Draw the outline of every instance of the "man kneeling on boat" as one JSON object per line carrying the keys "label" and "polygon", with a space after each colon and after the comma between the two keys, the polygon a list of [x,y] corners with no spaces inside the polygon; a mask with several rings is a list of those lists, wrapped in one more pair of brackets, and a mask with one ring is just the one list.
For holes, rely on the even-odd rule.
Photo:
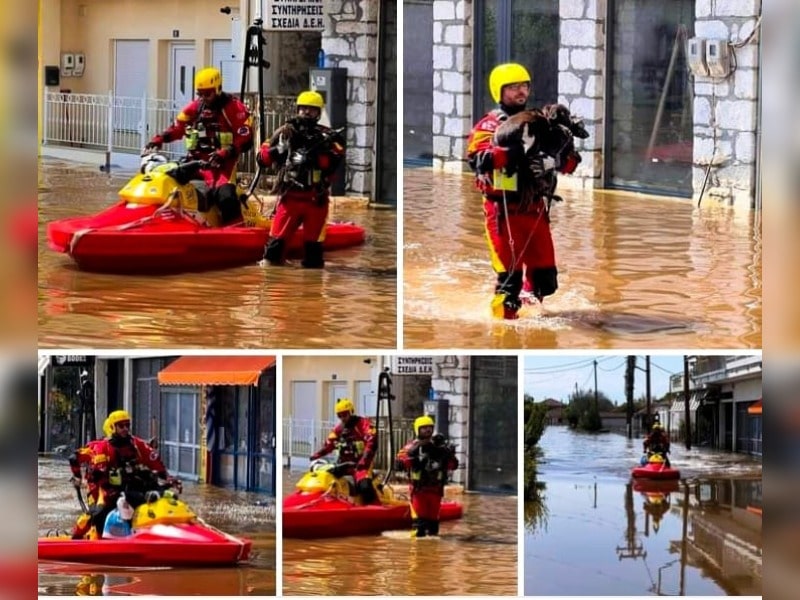
{"label": "man kneeling on boat", "polygon": [[670,451],[670,440],[659,421],[653,424],[650,434],[644,439],[643,446],[643,451],[648,454],[660,454],[664,457],[666,468],[670,468],[670,462],[667,455]]}
{"label": "man kneeling on boat", "polygon": [[81,539],[87,536],[93,527],[98,537],[102,536],[107,517],[117,506],[118,499],[124,495],[126,502],[133,508],[143,504],[147,493],[158,487],[158,480],[164,480],[169,485],[179,486],[179,482],[170,476],[157,451],[142,439],[130,433],[131,419],[128,411],[119,410],[111,412],[104,424],[105,439],[93,441],[76,451],[69,459],[72,475],[71,482],[79,490],[82,479],[82,466],[86,466],[86,479],[89,489],[89,514],[80,517],[73,531],[73,539]]}
{"label": "man kneeling on boat", "polygon": [[215,203],[219,208],[223,225],[241,220],[241,205],[234,182],[238,158],[253,147],[252,118],[249,109],[236,97],[222,90],[222,76],[220,71],[212,66],[199,70],[195,77],[195,86],[197,97],[182,109],[171,126],[153,137],[146,147],[143,154],[159,150],[162,145],[185,137],[188,159],[206,161],[208,166],[199,170],[195,185],[200,193],[198,199],[211,204],[199,208],[204,212]]}
{"label": "man kneeling on boat", "polygon": [[342,398],[335,404],[335,412],[340,421],[329,434],[325,444],[322,448],[310,456],[312,462],[338,449],[336,477],[349,477],[353,479],[356,494],[361,497],[364,504],[371,504],[377,502],[377,495],[372,480],[373,465],[376,452],[376,430],[369,418],[356,415],[355,406],[350,399]]}
{"label": "man kneeling on boat", "polygon": [[442,434],[434,434],[434,420],[428,415],[417,418],[414,423],[415,438],[406,444],[397,455],[398,468],[408,472],[410,480],[410,491],[412,518],[412,537],[437,536],[439,531],[440,510],[448,473],[458,467],[454,446],[447,444]]}

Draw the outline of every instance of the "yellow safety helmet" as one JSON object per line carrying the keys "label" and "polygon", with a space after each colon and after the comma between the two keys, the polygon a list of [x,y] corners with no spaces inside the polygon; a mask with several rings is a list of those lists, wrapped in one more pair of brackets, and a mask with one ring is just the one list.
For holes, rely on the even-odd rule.
{"label": "yellow safety helmet", "polygon": [[415,419],[414,424],[414,431],[415,435],[419,435],[420,428],[427,426],[435,426],[434,420],[429,415],[425,415],[419,417]]}
{"label": "yellow safety helmet", "polygon": [[491,72],[489,78],[489,89],[494,102],[499,103],[501,100],[503,87],[510,84],[526,82],[530,84],[533,80],[525,67],[517,63],[506,63],[496,66]]}
{"label": "yellow safety helmet", "polygon": [[102,428],[103,433],[106,438],[110,438],[114,432],[114,426],[110,422],[110,418],[107,418],[104,422]]}
{"label": "yellow safety helmet", "polygon": [[297,98],[296,103],[298,107],[303,106],[307,106],[319,108],[321,111],[324,107],[324,100],[321,94],[315,91],[309,91],[300,92]]}
{"label": "yellow safety helmet", "polygon": [[663,428],[660,422],[653,423],[652,430],[658,430],[663,429]]}
{"label": "yellow safety helmet", "polygon": [[124,410],[117,410],[110,413],[108,417],[104,423],[104,432],[107,425],[113,434],[113,428],[119,423],[126,421],[130,422],[131,420],[130,414]]}
{"label": "yellow safety helmet", "polygon": [[336,402],[335,407],[335,412],[337,415],[344,412],[350,412],[351,414],[355,414],[355,407],[353,403],[350,399],[346,398],[341,398]]}
{"label": "yellow safety helmet", "polygon": [[214,89],[218,93],[220,93],[222,88],[222,77],[219,69],[212,67],[206,67],[197,72],[195,76],[195,90],[197,91]]}

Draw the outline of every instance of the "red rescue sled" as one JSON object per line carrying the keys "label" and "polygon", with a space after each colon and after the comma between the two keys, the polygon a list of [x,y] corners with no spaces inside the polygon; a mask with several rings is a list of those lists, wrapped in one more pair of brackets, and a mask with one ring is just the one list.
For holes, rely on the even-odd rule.
{"label": "red rescue sled", "polygon": [[680,479],[680,474],[679,470],[666,466],[666,462],[664,458],[661,454],[651,454],[645,464],[632,469],[632,476],[635,478],[644,478],[658,480]]}
{"label": "red rescue sled", "polygon": [[73,562],[120,566],[132,566],[139,567],[156,566],[173,567],[233,565],[248,558],[251,548],[251,541],[234,537],[202,523],[185,524],[158,524],[123,538],[91,540],[87,539],[74,540],[68,537],[58,537],[38,538],[38,560]]}
{"label": "red rescue sled", "polygon": [[[93,216],[68,218],[49,223],[47,227],[48,246],[55,251],[69,254],[82,270],[115,273],[154,273],[202,271],[240,266],[257,262],[262,257],[269,233],[267,228],[238,225],[211,227],[186,213],[170,210],[160,210],[155,205],[133,205],[123,201]],[[325,250],[334,250],[360,245],[365,241],[365,229],[351,223],[329,223],[326,229]],[[303,246],[302,227],[289,242],[287,250],[291,253],[301,252]]]}
{"label": "red rescue sled", "polygon": [[[312,469],[297,482],[295,491],[283,500],[283,537],[288,538],[299,538],[303,539],[341,537],[357,535],[372,535],[391,530],[411,529],[411,511],[408,501],[396,499],[388,486],[379,487],[379,504],[364,505],[351,495],[351,490],[345,478],[334,477],[332,465],[316,466],[312,464]],[[463,517],[463,506],[457,502],[445,500],[441,506],[440,517],[442,521],[457,519]]]}

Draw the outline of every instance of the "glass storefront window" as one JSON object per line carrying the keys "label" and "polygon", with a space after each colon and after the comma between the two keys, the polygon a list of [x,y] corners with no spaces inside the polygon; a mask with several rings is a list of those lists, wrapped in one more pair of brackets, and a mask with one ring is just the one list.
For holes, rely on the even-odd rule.
{"label": "glass storefront window", "polygon": [[488,88],[488,77],[493,67],[504,62],[518,62],[528,69],[533,79],[533,86],[528,104],[531,108],[558,101],[559,6],[559,0],[541,0],[534,2],[527,0],[485,0],[476,4],[476,53],[474,86],[475,108],[475,121],[495,106]]}
{"label": "glass storefront window", "polygon": [[693,82],[686,62],[685,43],[693,34],[695,0],[672,0],[668,2],[644,2],[640,0],[616,0],[613,4],[611,44],[612,57],[610,119],[606,182],[608,187],[637,189],[669,195],[692,196],[693,129]]}

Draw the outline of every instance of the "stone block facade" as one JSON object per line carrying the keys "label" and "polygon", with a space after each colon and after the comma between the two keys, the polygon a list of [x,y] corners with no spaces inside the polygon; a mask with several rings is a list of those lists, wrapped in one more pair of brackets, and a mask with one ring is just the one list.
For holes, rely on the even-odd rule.
{"label": "stone block facade", "polygon": [[[470,356],[433,356],[433,374],[431,380],[431,386],[435,398],[449,400],[449,435],[452,442],[457,445],[457,458],[462,466],[468,464],[468,458],[469,445],[468,440],[469,422]],[[453,474],[452,482],[464,485],[466,481],[466,472],[462,467]]]}
{"label": "stone block facade", "polygon": [[694,77],[694,147],[693,186],[695,197],[699,196],[708,172],[705,197],[714,198],[724,203],[749,208],[755,194],[756,178],[756,130],[758,119],[758,31],[753,35],[761,5],[760,0],[698,0],[696,6],[695,37],[726,40],[733,46],[735,70],[726,78]]}
{"label": "stone block facade", "polygon": [[376,158],[374,149],[377,114],[377,67],[379,2],[375,0],[329,0],[324,7],[326,12],[325,29],[322,35],[322,48],[326,56],[326,67],[347,68],[347,114],[346,187],[348,194],[368,196],[372,194],[372,172]]}
{"label": "stone block facade", "polygon": [[[732,205],[749,208],[753,201],[757,176],[757,129],[759,94],[759,62],[758,35],[750,36],[757,24],[757,16],[761,11],[761,0],[695,0],[694,36],[727,40],[734,48],[736,68],[728,78],[717,80],[699,76],[694,78],[694,127],[692,186],[695,198],[699,197],[708,164],[713,163],[705,195]],[[590,136],[585,140],[575,140],[584,160],[574,175],[559,179],[559,186],[590,189],[601,186],[604,169],[604,145],[630,151],[635,125],[632,121],[634,98],[634,81],[622,81],[614,91],[614,139],[605,141],[606,91],[607,85],[606,54],[612,50],[607,34],[608,0],[559,0],[560,32],[558,92],[559,101],[585,120]],[[448,171],[466,171],[465,154],[467,138],[472,125],[481,115],[472,115],[473,78],[472,74],[473,4],[472,0],[438,0],[433,2],[433,167]],[[622,47],[633,48],[637,30],[631,11],[620,11],[615,18],[616,42]],[[623,70],[633,68],[633,57],[620,52],[616,67]]]}

